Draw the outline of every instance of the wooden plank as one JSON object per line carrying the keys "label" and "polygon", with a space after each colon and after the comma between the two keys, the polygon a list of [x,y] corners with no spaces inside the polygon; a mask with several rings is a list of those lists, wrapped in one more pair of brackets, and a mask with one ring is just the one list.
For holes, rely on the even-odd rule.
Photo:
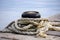
{"label": "wooden plank", "polygon": [[56,26],[60,26],[60,22],[50,22],[51,25]]}
{"label": "wooden plank", "polygon": [[49,35],[59,36],[60,38],[60,32],[58,31],[47,31],[49,32],[45,32]]}

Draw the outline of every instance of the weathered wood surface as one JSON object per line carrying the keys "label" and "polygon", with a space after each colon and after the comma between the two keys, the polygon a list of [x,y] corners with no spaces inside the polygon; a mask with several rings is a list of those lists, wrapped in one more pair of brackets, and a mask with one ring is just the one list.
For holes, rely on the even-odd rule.
{"label": "weathered wood surface", "polygon": [[60,22],[50,22],[51,25],[56,26],[60,26]]}
{"label": "weathered wood surface", "polygon": [[50,17],[48,17],[49,21],[60,21],[60,13],[55,15],[54,15]]}
{"label": "weathered wood surface", "polygon": [[[30,36],[32,35],[22,35],[18,34],[6,33],[0,33],[0,40],[60,40],[60,32],[54,31],[49,31],[46,33],[50,35],[46,38],[36,37],[34,36],[36,35]],[[47,18],[50,20],[48,21],[53,21],[57,22],[57,20],[60,24],[60,14]],[[55,22],[55,24],[56,24],[56,23]],[[59,27],[60,27],[60,26],[59,25]]]}
{"label": "weathered wood surface", "polygon": [[37,37],[33,36],[24,35],[20,35],[9,33],[0,33],[0,40],[60,40],[60,37],[56,36],[52,36],[50,35],[46,38]]}

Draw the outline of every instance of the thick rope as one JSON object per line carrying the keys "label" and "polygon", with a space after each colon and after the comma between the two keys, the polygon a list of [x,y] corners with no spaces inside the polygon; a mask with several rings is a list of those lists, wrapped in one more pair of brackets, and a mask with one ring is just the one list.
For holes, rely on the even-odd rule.
{"label": "thick rope", "polygon": [[[10,32],[8,30],[9,30],[15,33],[24,34],[29,34],[27,35],[32,34],[37,34],[37,36],[40,35],[41,37],[45,37],[48,36],[44,33],[47,31],[50,29],[51,29],[55,30],[60,31],[60,27],[53,27],[48,20],[49,19],[41,18],[23,18],[19,19],[15,21],[6,27],[5,29],[9,29],[7,30],[2,32]],[[19,25],[18,26],[18,24],[19,24]],[[22,26],[23,25],[25,26]]]}

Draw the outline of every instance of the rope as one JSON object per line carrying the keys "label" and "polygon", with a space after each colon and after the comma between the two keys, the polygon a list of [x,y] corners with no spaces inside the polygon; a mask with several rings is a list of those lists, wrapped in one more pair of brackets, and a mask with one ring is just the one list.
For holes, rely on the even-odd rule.
{"label": "rope", "polygon": [[[45,37],[48,36],[44,33],[50,29],[54,29],[55,30],[60,31],[60,27],[53,27],[48,20],[49,19],[41,18],[23,18],[19,19],[9,24],[5,29],[9,29],[5,31],[2,30],[2,32],[8,32],[10,31],[16,33],[23,34],[31,35],[32,34],[36,34],[37,36],[40,35],[41,37]],[[9,31],[8,31],[8,30],[9,30]]]}

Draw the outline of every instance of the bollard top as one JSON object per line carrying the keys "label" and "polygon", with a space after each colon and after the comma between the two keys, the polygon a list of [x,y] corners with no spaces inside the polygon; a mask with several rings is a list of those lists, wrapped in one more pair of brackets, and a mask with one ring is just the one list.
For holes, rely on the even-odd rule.
{"label": "bollard top", "polygon": [[41,18],[41,16],[39,12],[37,11],[26,11],[22,13],[22,18]]}

